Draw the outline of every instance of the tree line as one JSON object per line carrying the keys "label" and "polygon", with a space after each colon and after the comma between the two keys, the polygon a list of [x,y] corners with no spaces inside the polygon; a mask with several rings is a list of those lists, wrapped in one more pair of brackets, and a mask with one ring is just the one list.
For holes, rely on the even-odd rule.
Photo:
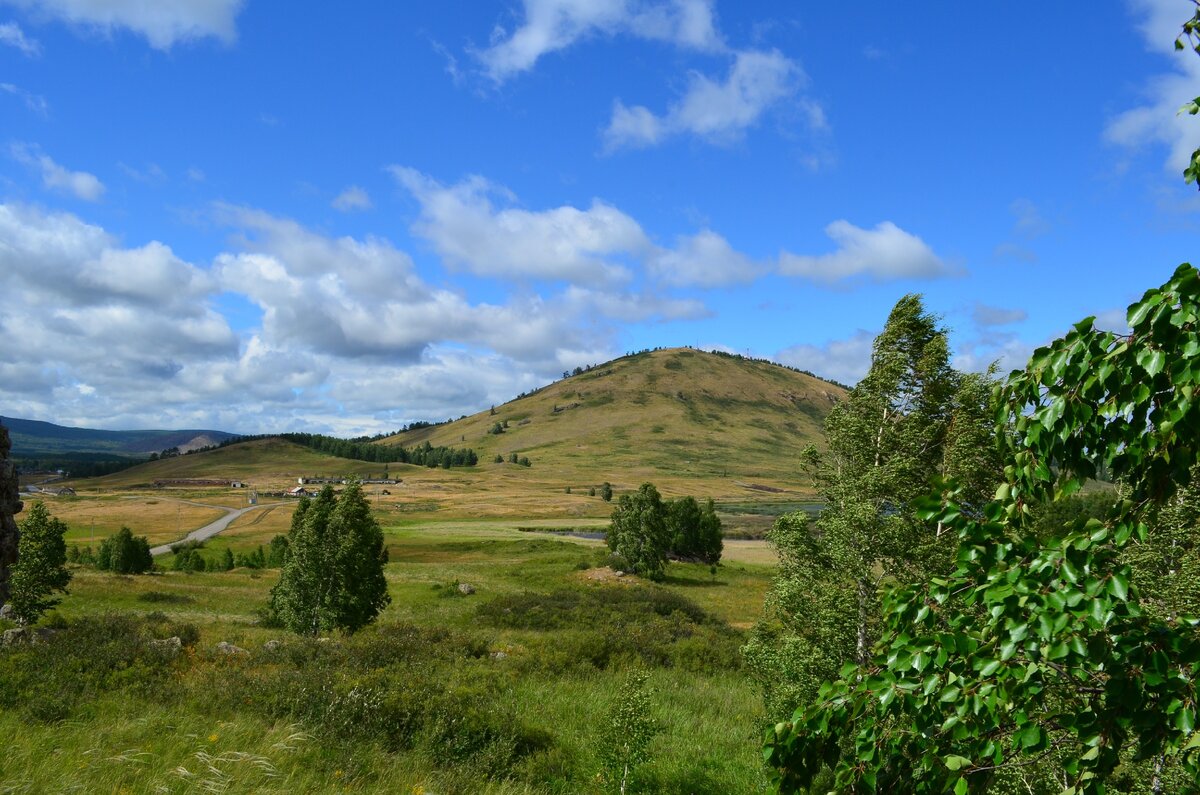
{"label": "tree line", "polygon": [[428,442],[409,448],[397,445],[382,445],[308,433],[284,433],[236,437],[222,442],[219,446],[223,447],[262,439],[279,438],[335,457],[375,463],[404,463],[433,468],[470,467],[478,464],[478,456],[472,448],[435,447]]}

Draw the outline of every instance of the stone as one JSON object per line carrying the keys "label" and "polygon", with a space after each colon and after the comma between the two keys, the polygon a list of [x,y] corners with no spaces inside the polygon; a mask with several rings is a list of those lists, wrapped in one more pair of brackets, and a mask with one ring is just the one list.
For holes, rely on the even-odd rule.
{"label": "stone", "polygon": [[283,642],[278,639],[272,639],[263,644],[263,648],[267,651],[275,651],[279,649],[283,646]]}
{"label": "stone", "polygon": [[467,595],[471,595],[475,593],[476,589],[471,585],[467,583],[458,583],[457,589],[460,594]]}
{"label": "stone", "polygon": [[625,577],[627,573],[622,570],[619,570],[615,572],[615,577],[620,578]]}
{"label": "stone", "polygon": [[490,654],[491,659],[497,660],[501,660],[506,659],[509,655],[505,652],[501,651],[497,651]]}
{"label": "stone", "polygon": [[0,645],[5,646],[9,646],[31,644],[35,642],[35,636],[29,628],[23,627],[6,630],[0,638]]}
{"label": "stone", "polygon": [[8,457],[11,449],[11,442],[7,428],[0,424],[0,604],[6,603],[10,595],[9,584],[11,567],[17,562],[19,532],[14,516],[22,511],[23,505],[19,498],[18,477],[15,465]]}
{"label": "stone", "polygon": [[182,652],[183,646],[180,636],[173,636],[165,639],[154,639],[149,642],[149,647],[163,652],[168,656],[175,656]]}
{"label": "stone", "polygon": [[219,653],[230,656],[241,655],[247,655],[250,653],[245,649],[224,641],[223,641],[216,644],[216,649]]}
{"label": "stone", "polygon": [[10,604],[5,604],[0,607],[0,619],[11,620],[16,620],[12,618],[13,606]]}

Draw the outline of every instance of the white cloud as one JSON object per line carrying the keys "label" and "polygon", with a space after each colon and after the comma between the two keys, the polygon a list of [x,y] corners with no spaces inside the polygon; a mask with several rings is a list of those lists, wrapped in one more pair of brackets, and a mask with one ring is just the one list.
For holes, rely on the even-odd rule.
{"label": "white cloud", "polygon": [[[602,288],[633,281],[639,264],[658,283],[673,287],[715,287],[748,282],[763,274],[766,268],[734,249],[724,237],[709,229],[676,238],[674,248],[657,246],[634,218],[598,198],[586,209],[564,206],[532,211],[515,206],[517,198],[506,189],[475,175],[448,187],[413,169],[393,165],[388,170],[418,201],[422,209],[411,231],[430,242],[445,263],[483,276],[565,281]],[[493,198],[508,206],[496,207]]]}
{"label": "white cloud", "polygon": [[589,36],[626,34],[641,38],[665,41],[687,48],[708,51],[720,50],[723,46],[716,27],[710,0],[669,0],[665,2],[637,2],[633,0],[524,0],[524,17],[521,25],[510,33],[501,28],[495,29],[492,45],[476,54],[493,81],[500,82],[532,68],[543,55],[564,49]]}
{"label": "white cloud", "polygon": [[806,344],[793,345],[778,352],[773,359],[779,362],[843,384],[853,386],[865,376],[870,366],[875,335],[864,330],[859,330],[849,338],[829,341],[821,346]]}
{"label": "white cloud", "polygon": [[30,93],[11,83],[0,83],[0,91],[14,96],[20,98],[29,110],[44,118],[48,116],[49,107],[48,103],[44,97]]}
{"label": "white cloud", "polygon": [[1174,52],[1172,43],[1179,34],[1186,14],[1193,12],[1191,6],[1178,0],[1134,0],[1131,4],[1137,13],[1142,14],[1142,22],[1139,26],[1149,50],[1162,53],[1171,59],[1171,71],[1152,77],[1144,87],[1145,103],[1119,114],[1108,123],[1104,132],[1108,141],[1134,150],[1150,142],[1166,145],[1168,152],[1165,166],[1177,174],[1182,173],[1193,151],[1200,146],[1200,130],[1193,117],[1178,114],[1179,107],[1196,95],[1195,86],[1200,83],[1200,58],[1190,51]]}
{"label": "white cloud", "polygon": [[[674,135],[691,134],[712,142],[723,143],[737,140],[750,128],[756,124],[768,109],[796,92],[807,80],[800,66],[777,50],[737,52],[728,75],[724,81],[717,81],[693,71],[686,93],[661,116],[642,106],[627,107],[619,99],[615,102],[611,120],[603,135],[606,148],[610,150],[653,146]],[[809,99],[801,105],[810,125],[816,130],[826,130],[827,124],[821,107]]]}
{"label": "white cloud", "polygon": [[649,264],[652,273],[665,284],[676,286],[716,287],[749,282],[763,274],[766,269],[732,247],[724,237],[710,230],[705,229],[695,235],[678,238],[674,249],[664,249],[650,259]]}
{"label": "white cloud", "polygon": [[357,210],[367,210],[373,206],[369,195],[365,189],[357,186],[349,186],[333,199],[331,206],[343,212],[349,212]]}
{"label": "white cloud", "polygon": [[1028,318],[1028,313],[1021,309],[1007,309],[989,306],[978,302],[972,311],[972,318],[976,325],[986,327],[1009,325],[1023,321]]}
{"label": "white cloud", "polygon": [[999,376],[1004,376],[1014,370],[1023,369],[1036,346],[1025,341],[1012,334],[997,332],[983,335],[980,339],[965,343],[953,357],[952,364],[958,370],[968,372],[984,372],[995,363]]}
{"label": "white cloud", "polygon": [[420,202],[421,210],[412,232],[429,241],[447,264],[462,267],[483,276],[535,278],[597,284],[625,281],[631,276],[621,258],[649,254],[654,248],[637,221],[598,198],[586,210],[566,205],[536,212],[511,205],[499,208],[493,205],[493,197],[509,205],[515,203],[512,194],[480,177],[472,176],[453,186],[445,186],[412,169],[392,165],[390,172]]}
{"label": "white cloud", "polygon": [[103,230],[67,213],[49,213],[21,205],[0,204],[0,295],[0,327],[15,343],[0,348],[0,402],[10,414],[63,421],[72,415],[100,418],[126,411],[156,413],[171,400],[171,385],[191,371],[237,353],[237,340],[223,317],[209,306],[217,284],[206,271],[180,260],[167,246],[155,241],[138,248],[124,248]]}
{"label": "white cloud", "polygon": [[10,46],[19,50],[24,54],[31,57],[40,54],[41,50],[40,44],[35,40],[26,37],[19,25],[13,22],[0,24],[0,44]]}
{"label": "white cloud", "polygon": [[784,252],[780,255],[780,272],[786,275],[797,276],[828,284],[861,277],[877,282],[911,278],[934,278],[949,275],[952,270],[923,240],[886,220],[870,230],[857,227],[845,220],[837,220],[826,226],[826,234],[839,246],[835,252],[817,256],[805,256]]}
{"label": "white cloud", "polygon": [[37,15],[59,19],[67,23],[109,34],[120,28],[125,28],[145,37],[152,46],[161,50],[169,49],[176,43],[209,37],[215,37],[230,43],[236,38],[236,19],[244,0],[2,0]]}
{"label": "white cloud", "polygon": [[[508,400],[575,366],[605,360],[616,354],[618,325],[701,318],[709,314],[702,301],[662,295],[648,288],[614,290],[571,285],[553,294],[524,293],[496,302],[479,302],[421,280],[409,255],[380,237],[328,237],[287,219],[249,208],[217,205],[214,220],[235,230],[229,247],[206,268],[183,261],[162,241],[127,247],[101,228],[71,215],[0,203],[0,332],[20,342],[0,349],[0,403],[10,415],[103,427],[213,427],[251,432],[292,429],[345,434],[376,433],[418,419],[445,419]],[[258,312],[236,311],[244,326],[235,332],[224,315],[226,302],[255,306]]]}
{"label": "white cloud", "polygon": [[51,190],[69,194],[86,201],[99,201],[106,189],[102,182],[93,174],[81,171],[72,171],[60,165],[43,153],[36,147],[25,144],[15,143],[10,148],[11,156],[20,163],[38,169],[41,175],[43,186]]}

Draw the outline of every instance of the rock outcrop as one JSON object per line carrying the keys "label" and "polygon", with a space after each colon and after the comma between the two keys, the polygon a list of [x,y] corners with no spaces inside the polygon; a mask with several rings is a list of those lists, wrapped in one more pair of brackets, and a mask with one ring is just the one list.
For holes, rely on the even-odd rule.
{"label": "rock outcrop", "polygon": [[17,559],[19,533],[14,516],[24,508],[19,498],[18,479],[15,465],[9,458],[11,443],[7,428],[0,424],[0,604],[6,603],[9,597],[9,585],[10,571]]}

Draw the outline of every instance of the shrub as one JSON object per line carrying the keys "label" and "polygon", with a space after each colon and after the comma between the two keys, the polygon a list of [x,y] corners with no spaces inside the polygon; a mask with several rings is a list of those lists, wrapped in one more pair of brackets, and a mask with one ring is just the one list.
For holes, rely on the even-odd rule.
{"label": "shrub", "polygon": [[144,536],[134,537],[129,527],[122,527],[117,533],[103,541],[96,556],[97,568],[119,574],[141,574],[151,570],[154,564],[148,541]]}

